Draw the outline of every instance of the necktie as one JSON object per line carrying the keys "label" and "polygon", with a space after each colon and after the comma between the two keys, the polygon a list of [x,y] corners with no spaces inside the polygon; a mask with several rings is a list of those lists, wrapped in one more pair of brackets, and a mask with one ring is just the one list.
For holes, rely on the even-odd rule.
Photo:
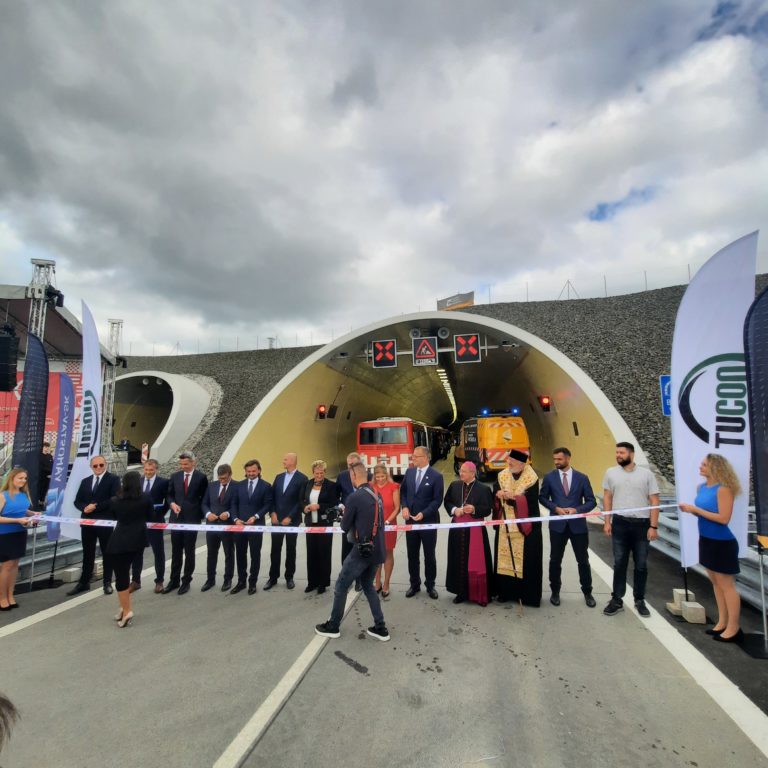
{"label": "necktie", "polygon": [[189,484],[189,474],[185,474],[184,477],[184,495],[186,496],[188,490]]}
{"label": "necktie", "polygon": [[225,494],[226,492],[226,484],[222,485],[221,485],[219,497],[219,502],[222,502]]}
{"label": "necktie", "polygon": [[570,494],[569,493],[569,486],[567,473],[563,473],[562,476],[562,480],[563,490],[566,495]]}
{"label": "necktie", "polygon": [[151,493],[150,492],[150,480],[148,479],[145,480],[145,485],[144,492],[147,494]]}
{"label": "necktie", "polygon": [[252,495],[253,491],[253,480],[249,480],[248,493],[248,498],[250,499]]}
{"label": "necktie", "polygon": [[96,475],[92,490],[95,492],[97,490],[101,477]]}
{"label": "necktie", "polygon": [[418,490],[419,487],[421,483],[422,477],[422,470],[420,467],[417,471],[416,482],[416,489]]}

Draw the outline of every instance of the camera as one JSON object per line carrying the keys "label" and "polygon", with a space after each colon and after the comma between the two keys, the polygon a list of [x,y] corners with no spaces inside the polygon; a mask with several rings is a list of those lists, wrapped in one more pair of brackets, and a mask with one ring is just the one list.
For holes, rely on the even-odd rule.
{"label": "camera", "polygon": [[364,558],[368,558],[372,556],[374,548],[372,539],[368,539],[356,542],[359,555]]}
{"label": "camera", "polygon": [[329,525],[339,521],[343,515],[343,509],[338,505],[326,509],[325,513],[325,517]]}

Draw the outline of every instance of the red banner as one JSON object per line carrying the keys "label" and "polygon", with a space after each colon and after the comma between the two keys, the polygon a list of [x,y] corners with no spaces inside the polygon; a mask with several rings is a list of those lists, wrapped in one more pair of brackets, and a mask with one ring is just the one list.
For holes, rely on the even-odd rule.
{"label": "red banner", "polygon": [[[15,434],[23,373],[17,371],[17,384],[13,392],[0,392],[0,441],[5,444],[12,441]],[[59,393],[60,373],[50,373],[49,378],[46,412],[45,429],[46,437],[50,439],[50,434],[56,432],[59,419]]]}

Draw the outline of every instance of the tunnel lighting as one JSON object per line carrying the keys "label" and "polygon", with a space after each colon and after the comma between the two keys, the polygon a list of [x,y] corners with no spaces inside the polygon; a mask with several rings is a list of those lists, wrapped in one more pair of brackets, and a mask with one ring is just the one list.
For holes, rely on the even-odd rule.
{"label": "tunnel lighting", "polygon": [[481,415],[486,416],[488,416],[490,413],[490,409],[486,407],[481,409]]}
{"label": "tunnel lighting", "polygon": [[444,368],[437,368],[436,371],[447,396],[452,409],[453,416],[449,426],[455,422],[457,418],[457,410],[455,398],[452,390],[448,376]]}
{"label": "tunnel lighting", "polygon": [[511,409],[511,414],[514,416],[519,416],[521,411],[519,407],[516,406]]}
{"label": "tunnel lighting", "polygon": [[546,395],[539,395],[538,400],[541,407],[544,412],[550,412],[551,408],[552,401],[550,396]]}
{"label": "tunnel lighting", "polygon": [[324,404],[319,404],[316,409],[316,417],[319,419],[325,419],[327,414],[327,406]]}

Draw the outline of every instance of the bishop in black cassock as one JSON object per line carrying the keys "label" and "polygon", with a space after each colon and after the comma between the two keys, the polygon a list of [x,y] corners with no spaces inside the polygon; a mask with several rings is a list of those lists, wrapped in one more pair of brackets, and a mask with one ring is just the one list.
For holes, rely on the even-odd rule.
{"label": "bishop in black cassock", "polygon": [[493,507],[493,496],[490,488],[477,480],[475,464],[466,461],[459,470],[460,479],[451,483],[444,498],[444,505],[454,524],[449,532],[446,583],[447,591],[456,595],[454,604],[469,600],[484,606],[489,602],[493,593],[493,564],[486,526],[465,526],[460,523],[484,519],[491,514]]}

